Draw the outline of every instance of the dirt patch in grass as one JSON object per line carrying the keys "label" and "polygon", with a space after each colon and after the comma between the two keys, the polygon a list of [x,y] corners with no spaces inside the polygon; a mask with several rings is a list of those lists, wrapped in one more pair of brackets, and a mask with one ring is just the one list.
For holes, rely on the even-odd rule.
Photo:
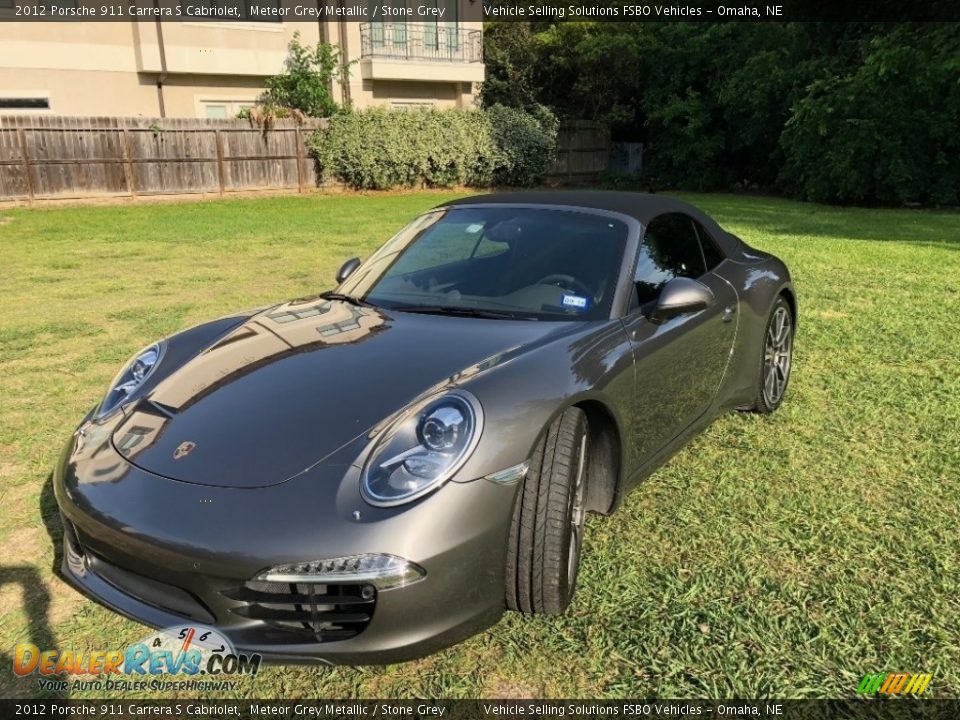
{"label": "dirt patch in grass", "polygon": [[42,540],[43,531],[39,528],[27,527],[22,527],[9,532],[0,545],[0,556],[3,560],[3,565],[33,564],[42,554],[43,547]]}
{"label": "dirt patch in grass", "polygon": [[[22,466],[12,461],[0,461],[0,489],[6,484],[6,481],[14,479],[18,477],[22,477],[23,470]],[[0,498],[5,497],[5,495],[0,495]]]}
{"label": "dirt patch in grass", "polygon": [[531,699],[536,698],[542,695],[542,689],[531,684],[518,680],[495,677],[486,685],[485,694],[488,697],[509,700]]}

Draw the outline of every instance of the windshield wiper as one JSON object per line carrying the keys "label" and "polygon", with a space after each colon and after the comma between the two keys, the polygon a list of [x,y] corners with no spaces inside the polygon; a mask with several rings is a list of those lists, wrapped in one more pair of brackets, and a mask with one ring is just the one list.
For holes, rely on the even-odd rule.
{"label": "windshield wiper", "polygon": [[391,309],[398,311],[414,313],[444,315],[471,317],[490,319],[537,320],[537,317],[522,315],[506,311],[501,311],[455,306],[424,305],[420,306],[397,306]]}
{"label": "windshield wiper", "polygon": [[377,306],[365,300],[351,296],[346,294],[333,291],[326,291],[319,296],[325,299],[343,301],[358,307],[368,307],[373,308]]}

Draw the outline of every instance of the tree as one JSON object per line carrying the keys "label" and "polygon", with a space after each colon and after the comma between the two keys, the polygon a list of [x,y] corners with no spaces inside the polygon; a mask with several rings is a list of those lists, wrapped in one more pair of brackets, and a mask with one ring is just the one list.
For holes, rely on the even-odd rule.
{"label": "tree", "polygon": [[259,104],[277,116],[282,116],[290,111],[298,111],[310,117],[330,117],[340,108],[332,97],[332,83],[348,70],[350,63],[342,64],[339,47],[322,41],[313,47],[302,45],[298,31],[288,43],[288,52],[283,73],[269,77],[266,81],[267,89],[259,99]]}
{"label": "tree", "polygon": [[903,23],[864,41],[862,62],[839,75],[818,79],[793,109],[780,140],[786,157],[781,173],[781,185],[801,197],[824,202],[902,204],[957,204],[960,200],[960,136],[956,119],[960,116],[960,39],[954,26]]}
{"label": "tree", "polygon": [[485,107],[500,105],[522,108],[539,102],[534,72],[537,62],[537,55],[529,22],[510,22],[506,23],[487,23],[484,29],[484,58],[487,78],[480,88],[480,102]]}
{"label": "tree", "polygon": [[705,190],[738,186],[780,191],[803,198],[830,202],[953,204],[960,201],[960,137],[955,120],[960,114],[960,36],[950,23],[881,23],[542,22],[488,27],[484,48],[488,74],[482,101],[528,108],[542,102],[562,119],[590,119],[609,127],[615,140],[644,141],[644,173],[656,186]]}

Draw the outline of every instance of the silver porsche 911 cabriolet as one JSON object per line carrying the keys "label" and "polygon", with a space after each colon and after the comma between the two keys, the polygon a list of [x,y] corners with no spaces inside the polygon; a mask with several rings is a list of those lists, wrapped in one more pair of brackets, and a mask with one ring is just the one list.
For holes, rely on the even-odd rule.
{"label": "silver porsche 911 cabriolet", "polygon": [[117,612],[159,628],[190,622],[213,626],[239,650],[282,662],[381,663],[417,657],[460,640],[496,622],[505,609],[546,614],[563,612],[574,595],[586,512],[610,514],[628,491],[719,414],[736,409],[770,413],[782,403],[789,382],[797,306],[788,270],[778,258],[749,246],[691,205],[660,195],[592,192],[528,192],[477,196],[448,202],[411,221],[368,259],[345,262],[334,291],[208,322],[158,341],[132,357],[73,435],[53,476],[64,525],[64,577]]}

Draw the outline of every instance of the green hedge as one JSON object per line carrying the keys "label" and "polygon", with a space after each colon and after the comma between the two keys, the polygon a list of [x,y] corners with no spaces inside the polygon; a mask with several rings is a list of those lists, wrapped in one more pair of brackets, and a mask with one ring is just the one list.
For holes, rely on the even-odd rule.
{"label": "green hedge", "polygon": [[337,180],[357,189],[386,189],[396,187],[448,187],[460,185],[482,187],[495,185],[528,186],[541,182],[555,155],[557,122],[549,112],[530,113],[518,109],[496,106],[487,110],[435,110],[395,111],[379,108],[337,114],[329,120],[329,125],[316,131],[309,143],[325,178]]}

